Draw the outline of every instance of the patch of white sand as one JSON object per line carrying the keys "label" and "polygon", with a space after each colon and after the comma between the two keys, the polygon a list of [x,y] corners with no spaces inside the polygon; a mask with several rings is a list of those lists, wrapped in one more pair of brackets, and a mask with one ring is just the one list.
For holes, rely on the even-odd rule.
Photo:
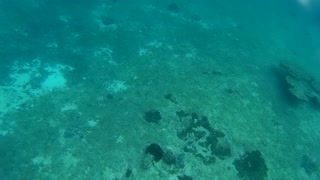
{"label": "patch of white sand", "polygon": [[95,127],[97,125],[98,121],[99,120],[88,120],[88,126],[91,127]]}
{"label": "patch of white sand", "polygon": [[116,80],[112,81],[111,83],[107,83],[107,91],[111,92],[112,93],[117,93],[122,92],[126,90],[127,90],[128,87],[126,85],[124,81]]}
{"label": "patch of white sand", "polygon": [[60,111],[63,112],[68,111],[77,110],[78,106],[76,104],[72,103],[67,103],[69,104],[66,104],[62,107],[61,107]]}
{"label": "patch of white sand", "polygon": [[[37,58],[30,62],[16,61],[11,68],[11,71],[9,75],[10,80],[6,83],[0,85],[0,118],[7,112],[15,109],[19,109],[22,104],[38,96],[42,95],[55,89],[61,89],[66,87],[66,80],[63,75],[63,71],[71,71],[74,69],[69,66],[58,64],[44,64],[42,60]],[[0,130],[6,133],[6,130],[2,127],[0,122]]]}
{"label": "patch of white sand", "polygon": [[39,155],[35,157],[31,160],[33,165],[41,165],[50,166],[52,162],[52,160],[51,156],[46,155],[46,156],[43,155]]}
{"label": "patch of white sand", "polygon": [[73,167],[74,167],[78,164],[79,160],[79,159],[72,155],[71,153],[67,152],[62,158],[62,160],[64,167],[68,168]]}

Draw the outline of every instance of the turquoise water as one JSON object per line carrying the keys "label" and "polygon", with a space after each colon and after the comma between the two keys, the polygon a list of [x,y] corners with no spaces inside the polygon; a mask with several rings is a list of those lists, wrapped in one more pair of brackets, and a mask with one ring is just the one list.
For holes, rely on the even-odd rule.
{"label": "turquoise water", "polygon": [[125,179],[212,180],[235,180],[239,179],[254,180],[266,179],[275,180],[319,180],[320,174],[320,3],[315,0],[298,1],[290,0],[251,1],[165,0],[138,0],[134,1],[122,0],[63,1],[57,0],[1,0],[0,5],[0,180],[59,179],[101,179],[114,180]]}

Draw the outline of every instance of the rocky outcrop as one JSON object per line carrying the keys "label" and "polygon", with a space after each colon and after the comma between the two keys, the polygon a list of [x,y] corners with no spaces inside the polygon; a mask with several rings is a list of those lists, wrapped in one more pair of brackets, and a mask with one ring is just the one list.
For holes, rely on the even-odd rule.
{"label": "rocky outcrop", "polygon": [[312,101],[317,102],[320,106],[320,82],[318,81],[314,78],[307,72],[296,64],[286,61],[282,61],[279,66],[281,73],[284,77],[286,83],[287,83],[288,87],[288,91],[298,99],[301,100],[309,102]]}

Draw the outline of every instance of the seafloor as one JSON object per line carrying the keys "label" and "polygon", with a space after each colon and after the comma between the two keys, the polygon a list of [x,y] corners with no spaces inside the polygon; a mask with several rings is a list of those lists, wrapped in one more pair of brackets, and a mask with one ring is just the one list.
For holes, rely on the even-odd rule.
{"label": "seafloor", "polygon": [[[309,84],[320,80],[320,18],[311,2],[302,4],[292,0],[272,1],[217,1],[193,0],[159,1],[97,0],[93,1],[3,0],[0,4],[0,93],[0,180],[58,179],[105,179],[109,180],[124,179],[216,180],[257,179],[284,180],[319,179],[320,147],[320,92]],[[306,74],[311,80],[300,74]]]}

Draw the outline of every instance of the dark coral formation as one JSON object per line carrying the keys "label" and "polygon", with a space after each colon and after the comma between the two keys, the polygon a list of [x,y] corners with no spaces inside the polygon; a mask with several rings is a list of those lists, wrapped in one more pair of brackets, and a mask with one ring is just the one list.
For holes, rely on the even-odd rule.
{"label": "dark coral formation", "polygon": [[187,113],[183,111],[179,111],[175,113],[179,117],[181,121],[189,121],[187,126],[183,129],[177,134],[179,138],[185,140],[186,144],[184,148],[184,151],[192,153],[203,161],[203,163],[208,164],[214,163],[217,157],[222,159],[226,157],[231,155],[231,150],[230,145],[226,139],[225,134],[212,128],[206,116],[199,117],[196,113]]}
{"label": "dark coral formation", "polygon": [[162,159],[164,153],[162,149],[158,144],[154,143],[152,144],[151,144],[146,148],[145,153],[147,154],[151,154],[153,156],[154,160],[155,161],[157,162]]}
{"label": "dark coral formation", "polygon": [[268,169],[265,163],[265,161],[260,151],[258,150],[254,150],[256,151],[247,152],[234,161],[233,163],[238,172],[238,176],[242,179],[253,180],[261,180],[265,179],[266,176],[267,178],[267,173]]}
{"label": "dark coral formation", "polygon": [[320,82],[316,80],[308,73],[302,69],[297,65],[294,64],[287,61],[282,61],[279,66],[280,73],[286,84],[289,92],[295,97],[299,100],[303,100],[302,101],[320,104]]}
{"label": "dark coral formation", "polygon": [[165,95],[164,98],[170,101],[175,104],[179,104],[178,103],[175,97],[170,93],[169,93]]}
{"label": "dark coral formation", "polygon": [[162,118],[161,113],[157,110],[151,109],[153,110],[150,110],[144,113],[144,119],[148,122],[154,123],[158,123]]}

